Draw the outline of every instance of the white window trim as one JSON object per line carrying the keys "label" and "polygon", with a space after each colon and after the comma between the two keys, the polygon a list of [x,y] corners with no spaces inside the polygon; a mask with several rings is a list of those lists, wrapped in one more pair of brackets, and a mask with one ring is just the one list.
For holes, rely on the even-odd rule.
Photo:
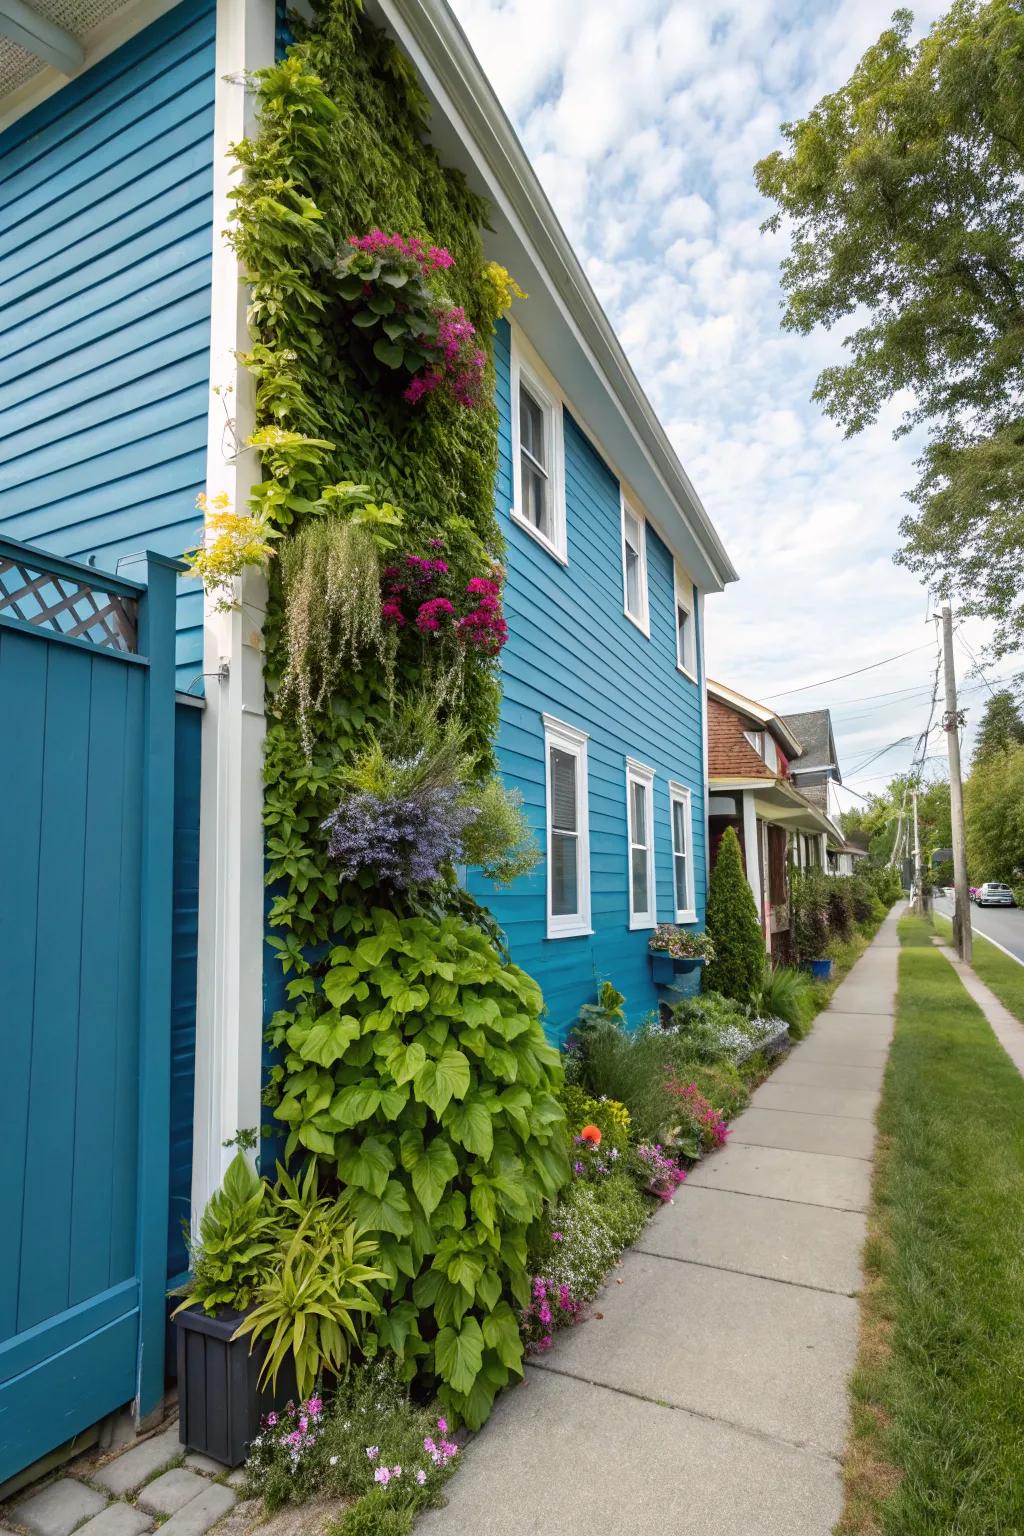
{"label": "white window trim", "polygon": [[[650,635],[649,600],[646,551],[647,537],[647,522],[644,513],[620,491],[621,559],[622,564],[623,610],[627,619],[649,639]],[[626,558],[626,519],[627,511],[639,524],[639,583],[641,612],[637,615],[631,612],[628,605]]]}
{"label": "white window trim", "polygon": [[[673,626],[675,634],[676,666],[678,671],[694,682],[697,683],[696,666],[695,621],[696,604],[693,582],[681,574],[678,561],[674,561],[673,571],[674,581],[674,593]],[[681,606],[687,613],[689,618],[689,657],[680,655],[678,623],[678,610]],[[689,588],[689,599],[684,595]]]}
{"label": "white window trim", "polygon": [[[626,762],[626,821],[627,843],[627,890],[630,930],[652,929],[657,926],[657,896],[655,880],[654,835],[654,791],[655,770],[627,755]],[[646,797],[647,819],[647,870],[650,907],[647,912],[635,912],[633,907],[632,856],[633,851],[631,790],[634,783],[643,786]]]}
{"label": "white window trim", "polygon": [[[591,925],[590,858],[589,847],[588,734],[575,727],[543,713],[542,718],[544,729],[546,866],[546,900],[547,938],[551,940],[589,935],[593,932]],[[556,747],[573,755],[577,762],[578,877],[579,913],[567,915],[554,915],[552,909],[551,747]]]}
{"label": "white window trim", "polygon": [[[697,919],[695,895],[695,875],[693,855],[692,808],[692,794],[690,788],[674,781],[669,781],[670,815],[670,826],[673,859],[672,876],[673,904],[676,898],[675,857],[681,851],[686,861],[687,906],[683,909],[675,909],[675,923],[695,923]],[[676,846],[674,807],[677,803],[685,806],[684,829],[685,847],[679,851]]]}
{"label": "white window trim", "polygon": [[[541,378],[539,370],[523,359],[513,330],[510,375],[513,502],[510,512],[513,521],[563,565],[568,565],[566,522],[563,403],[556,390]],[[548,470],[553,538],[549,539],[524,515],[523,504],[520,435],[520,386],[523,382],[543,410],[550,447],[550,464]]]}

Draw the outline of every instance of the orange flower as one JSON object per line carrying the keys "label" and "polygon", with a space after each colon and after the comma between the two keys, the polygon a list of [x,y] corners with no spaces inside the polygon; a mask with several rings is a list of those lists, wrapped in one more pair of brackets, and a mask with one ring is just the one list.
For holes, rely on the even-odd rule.
{"label": "orange flower", "polygon": [[583,1127],[580,1133],[581,1139],[589,1143],[595,1147],[599,1145],[602,1139],[602,1134],[600,1130],[596,1125],[591,1124]]}

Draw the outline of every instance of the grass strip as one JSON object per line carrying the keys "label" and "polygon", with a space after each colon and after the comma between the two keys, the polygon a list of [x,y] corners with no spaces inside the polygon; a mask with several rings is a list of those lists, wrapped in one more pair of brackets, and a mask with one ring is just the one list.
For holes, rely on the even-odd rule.
{"label": "grass strip", "polygon": [[930,927],[915,916],[900,919],[901,952],[895,1033],[879,1113],[880,1137],[866,1250],[858,1364],[851,1384],[853,1421],[845,1468],[846,1503],[836,1536],[1021,1536],[1024,1528],[1024,1083],[945,958],[929,944]]}
{"label": "grass strip", "polygon": [[[1020,1022],[1024,1024],[1024,964],[1019,963],[975,931],[973,935],[972,968],[1004,1005]],[[947,943],[952,944],[952,921],[945,917],[935,913],[935,930]]]}

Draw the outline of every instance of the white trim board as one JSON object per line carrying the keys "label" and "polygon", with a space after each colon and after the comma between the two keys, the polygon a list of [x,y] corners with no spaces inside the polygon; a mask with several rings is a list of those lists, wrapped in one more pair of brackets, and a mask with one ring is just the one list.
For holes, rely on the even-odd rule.
{"label": "white trim board", "polygon": [[[589,836],[588,734],[577,727],[546,714],[542,714],[544,734],[546,892],[546,936],[549,941],[591,935],[591,890]],[[552,914],[552,845],[551,752],[553,747],[574,757],[576,762],[576,801],[577,877],[578,911],[572,914]]]}

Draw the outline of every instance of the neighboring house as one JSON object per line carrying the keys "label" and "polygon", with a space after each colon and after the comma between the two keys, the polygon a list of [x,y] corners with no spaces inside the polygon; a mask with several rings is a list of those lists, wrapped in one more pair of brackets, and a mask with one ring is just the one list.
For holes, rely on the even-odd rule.
{"label": "neighboring house", "polygon": [[867,851],[852,843],[846,842],[834,847],[830,842],[828,850],[828,865],[830,873],[847,876],[852,876],[857,873],[857,866],[867,855]]}
{"label": "neighboring house", "polygon": [[[656,921],[703,922],[706,886],[704,598],[736,578],[726,553],[635,376],[510,126],[452,14],[440,0],[375,0],[373,18],[393,31],[422,78],[444,156],[492,205],[488,255],[508,267],[531,295],[512,325],[501,326],[496,347],[501,442],[496,502],[509,553],[499,762],[519,790],[547,856],[538,873],[501,893],[478,888],[506,930],[513,955],[542,983],[557,1037],[607,976],[626,993],[634,1017],[656,1006],[646,944]],[[243,78],[281,53],[284,6],[268,0],[94,0],[80,10],[57,0],[0,5],[0,175],[6,365],[0,393],[0,534],[109,573],[144,548],[175,557],[196,540],[196,494],[208,487],[242,508],[260,469],[255,454],[235,451],[253,428],[251,386],[237,358],[248,342],[241,271],[224,235],[231,211],[229,146],[253,127]],[[259,577],[241,607],[220,614],[189,580],[177,595],[177,780],[172,1010],[165,1027],[174,1085],[169,1111],[172,1205],[166,1276],[184,1267],[178,1219],[202,1207],[231,1157],[228,1138],[260,1121],[265,994],[279,985],[278,966],[265,974],[261,751],[264,727]],[[68,1223],[95,1219],[76,1204],[88,1182],[67,1178]],[[0,1310],[0,1351],[12,1336],[22,1359],[18,1317]],[[58,1308],[45,1324],[58,1340],[66,1315]],[[68,1437],[82,1429],[70,1405],[62,1421]],[[105,1366],[98,1356],[87,1367],[100,1390]],[[32,1357],[50,1357],[37,1327]],[[9,1398],[14,1416],[33,1409]]]}
{"label": "neighboring house", "polygon": [[782,717],[786,725],[803,747],[802,755],[792,770],[794,782],[808,800],[820,808],[828,816],[830,812],[829,787],[832,783],[841,784],[842,780],[832,727],[830,711],[826,708]]}
{"label": "neighboring house", "polygon": [[790,932],[789,866],[827,868],[829,841],[839,846],[843,837],[824,811],[796,787],[797,770],[804,750],[789,721],[763,705],[719,683],[707,681],[709,751],[708,796],[710,860],[713,864],[718,845],[728,825],[734,827],[739,837],[747,876],[764,931],[767,950],[777,959],[787,958]]}

